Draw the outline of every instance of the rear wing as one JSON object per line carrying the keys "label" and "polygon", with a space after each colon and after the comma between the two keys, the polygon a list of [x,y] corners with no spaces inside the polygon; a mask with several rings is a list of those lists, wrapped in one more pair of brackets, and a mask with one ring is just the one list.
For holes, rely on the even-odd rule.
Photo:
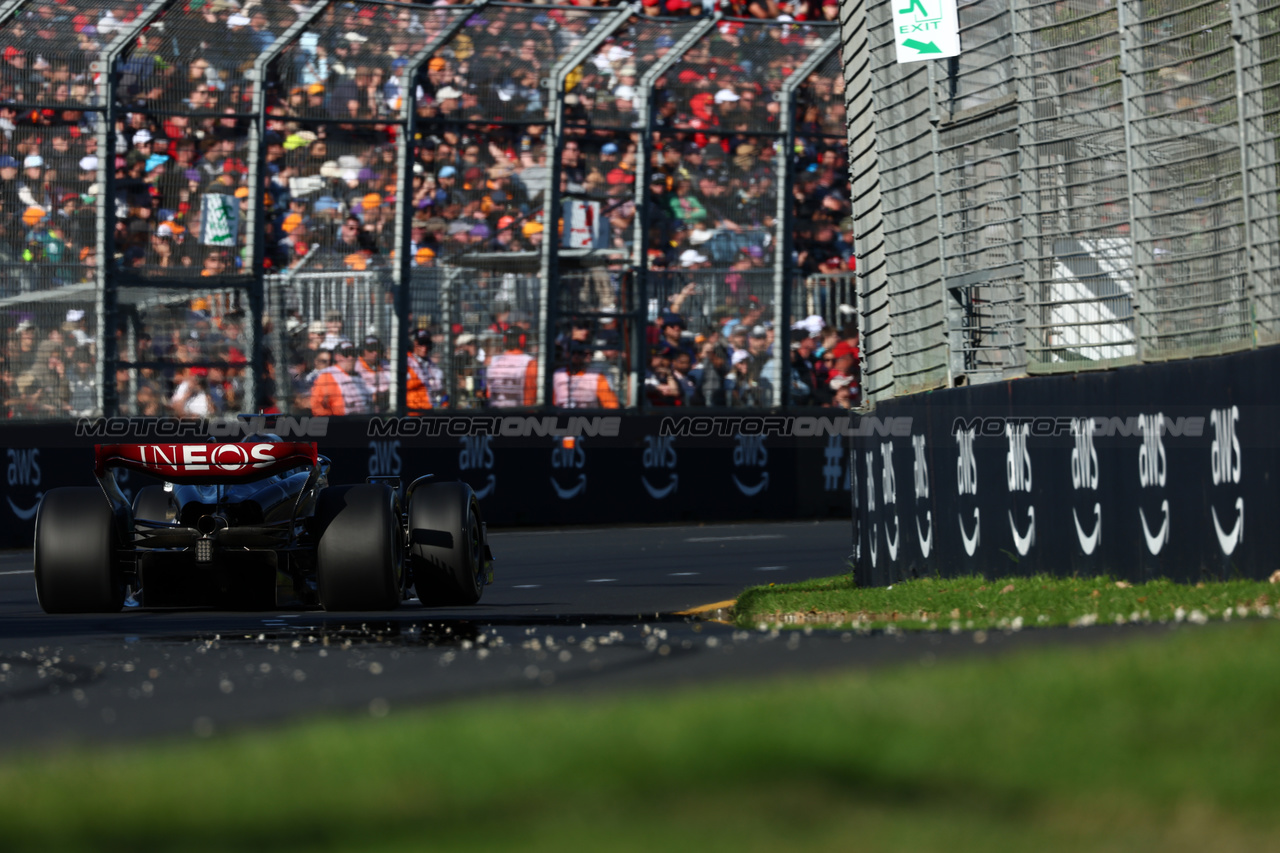
{"label": "rear wing", "polygon": [[252,481],[300,467],[317,468],[318,458],[317,444],[297,442],[256,442],[248,443],[127,444],[95,446],[95,475],[101,482],[112,469],[124,468],[153,476],[169,482],[184,484],[214,484],[227,481]]}

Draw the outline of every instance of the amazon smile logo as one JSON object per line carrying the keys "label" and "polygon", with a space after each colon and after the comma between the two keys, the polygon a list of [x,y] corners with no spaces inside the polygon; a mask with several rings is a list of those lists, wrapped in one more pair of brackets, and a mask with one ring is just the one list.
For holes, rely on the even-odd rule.
{"label": "amazon smile logo", "polygon": [[876,508],[875,481],[874,461],[875,457],[874,451],[869,450],[864,453],[866,472],[866,492],[867,516],[870,521],[868,531],[868,547],[872,569],[876,566],[878,555],[878,527],[873,518]]}
{"label": "amazon smile logo", "polygon": [[585,450],[582,438],[564,437],[557,440],[552,453],[552,468],[577,472],[576,482],[569,486],[562,485],[554,472],[550,478],[554,491],[560,499],[565,500],[574,498],[584,493],[587,486],[587,477],[584,471],[585,465]]}
{"label": "amazon smile logo", "polygon": [[[1093,418],[1073,419],[1071,428],[1074,444],[1071,454],[1071,472],[1073,489],[1092,491],[1096,495],[1099,483],[1099,459],[1094,443]],[[1072,512],[1079,543],[1084,555],[1092,555],[1099,545],[1101,533],[1101,504],[1094,500],[1092,530],[1087,534],[1074,505]]]}
{"label": "amazon smile logo", "polygon": [[[916,504],[923,500],[927,502],[929,497],[929,480],[926,453],[926,440],[924,435],[912,435],[912,444],[914,453],[913,470]],[[933,539],[931,510],[926,510],[923,531],[920,526],[920,521],[917,510],[915,525],[922,556],[927,559],[932,549]]]}
{"label": "amazon smile logo", "polygon": [[492,470],[494,466],[494,455],[491,445],[491,436],[484,435],[480,436],[466,436],[458,438],[462,447],[459,454],[459,467],[461,471],[477,470],[482,471],[482,475],[488,478],[481,488],[472,487],[477,499],[482,500],[492,494],[496,485],[496,477]]}
{"label": "amazon smile logo", "polygon": [[[1006,431],[1008,446],[1006,458],[1007,483],[1010,497],[1018,493],[1030,494],[1032,487],[1032,469],[1028,446],[1030,431],[1030,424],[1007,424]],[[1011,507],[1008,511],[1009,523],[1016,550],[1020,556],[1026,556],[1035,541],[1035,508],[1030,504],[1027,508],[1027,526],[1025,534],[1020,530]]]}
{"label": "amazon smile logo", "polygon": [[[1164,413],[1157,413],[1153,415],[1139,415],[1139,424],[1142,440],[1138,455],[1140,484],[1143,489],[1152,488],[1163,489],[1167,481],[1168,468],[1167,457],[1163,441],[1164,427]],[[1161,524],[1153,531],[1142,505],[1138,509],[1142,531],[1148,550],[1152,555],[1158,555],[1170,539],[1170,523],[1169,500],[1161,499]]]}
{"label": "amazon smile logo", "polygon": [[552,486],[560,500],[567,501],[578,496],[586,491],[586,473],[583,469],[586,465],[586,449],[582,444],[582,438],[574,438],[570,436],[556,439],[556,446],[552,452],[552,469],[558,469],[577,472],[577,481],[571,485],[561,485],[556,475],[552,473]]}
{"label": "amazon smile logo", "polygon": [[[7,481],[11,490],[15,487],[37,487],[41,485],[42,475],[39,459],[40,452],[39,448],[25,449],[8,448],[6,452],[8,461],[7,472]],[[35,491],[30,508],[15,502],[12,495],[6,495],[6,500],[11,510],[19,520],[29,521],[36,516],[43,496],[43,491]]]}
{"label": "amazon smile logo", "polygon": [[[642,463],[646,473],[642,475],[642,484],[650,496],[656,500],[662,500],[678,490],[677,455],[674,446],[674,436],[658,436],[645,436],[645,448]],[[669,471],[666,484],[661,486],[655,486],[649,479],[649,471],[659,472],[663,470]],[[660,482],[655,472],[655,479]]]}
{"label": "amazon smile logo", "polygon": [[[893,462],[893,446],[891,441],[881,442],[882,492],[886,514],[884,524],[886,541],[889,559],[896,562],[900,541],[900,527],[896,511],[890,511],[891,507],[896,510],[896,480]],[[890,521],[892,521],[893,532],[890,536]]]}
{"label": "amazon smile logo", "polygon": [[[1211,411],[1210,419],[1215,434],[1211,445],[1211,471],[1213,485],[1239,485],[1242,473],[1241,449],[1236,428],[1240,418],[1238,407],[1233,406],[1229,409],[1215,409]],[[1220,547],[1224,555],[1231,556],[1243,539],[1244,527],[1244,498],[1237,495],[1235,502],[1236,518],[1229,532],[1222,526],[1214,501],[1210,501],[1212,521]]]}
{"label": "amazon smile logo", "polygon": [[755,483],[745,482],[740,479],[736,470],[731,476],[736,487],[744,496],[752,497],[767,489],[769,481],[768,464],[768,453],[763,435],[738,435],[733,457],[734,468],[762,469]]}
{"label": "amazon smile logo", "polygon": [[[957,492],[959,496],[969,495],[976,497],[978,485],[976,458],[974,447],[976,433],[975,429],[961,430],[954,432],[958,452],[957,465]],[[975,505],[972,516],[972,535],[968,532],[963,512],[957,513],[963,546],[968,556],[973,557],[980,543],[980,510]]]}

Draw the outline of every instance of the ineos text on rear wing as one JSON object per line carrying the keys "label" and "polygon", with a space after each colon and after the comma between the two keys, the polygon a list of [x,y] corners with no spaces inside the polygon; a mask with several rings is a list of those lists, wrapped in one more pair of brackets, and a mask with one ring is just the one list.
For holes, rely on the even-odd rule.
{"label": "ineos text on rear wing", "polygon": [[317,445],[313,443],[291,442],[244,443],[130,444],[95,446],[95,476],[102,480],[111,469],[125,468],[154,476],[169,482],[188,484],[214,483],[230,480],[244,481],[261,479],[274,474],[304,466],[314,468],[318,461]]}

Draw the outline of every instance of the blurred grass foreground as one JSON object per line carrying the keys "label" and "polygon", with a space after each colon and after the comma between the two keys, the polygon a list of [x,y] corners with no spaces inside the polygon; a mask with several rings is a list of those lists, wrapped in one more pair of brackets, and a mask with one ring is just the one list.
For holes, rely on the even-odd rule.
{"label": "blurred grass foreground", "polygon": [[1280,742],[1280,623],[1250,620],[1229,625],[1176,626],[1084,647],[1060,647],[893,668],[598,697],[513,698],[393,712],[381,719],[330,718],[204,740],[171,740],[13,756],[0,763],[0,818],[4,850],[672,850],[1204,850],[1280,849],[1280,810],[1275,808]]}

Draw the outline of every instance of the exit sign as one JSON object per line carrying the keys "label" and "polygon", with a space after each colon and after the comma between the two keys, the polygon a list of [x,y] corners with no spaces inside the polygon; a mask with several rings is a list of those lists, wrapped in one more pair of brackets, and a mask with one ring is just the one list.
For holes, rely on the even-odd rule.
{"label": "exit sign", "polygon": [[959,25],[956,0],[891,0],[893,13],[893,24],[897,61],[903,63],[960,55]]}

